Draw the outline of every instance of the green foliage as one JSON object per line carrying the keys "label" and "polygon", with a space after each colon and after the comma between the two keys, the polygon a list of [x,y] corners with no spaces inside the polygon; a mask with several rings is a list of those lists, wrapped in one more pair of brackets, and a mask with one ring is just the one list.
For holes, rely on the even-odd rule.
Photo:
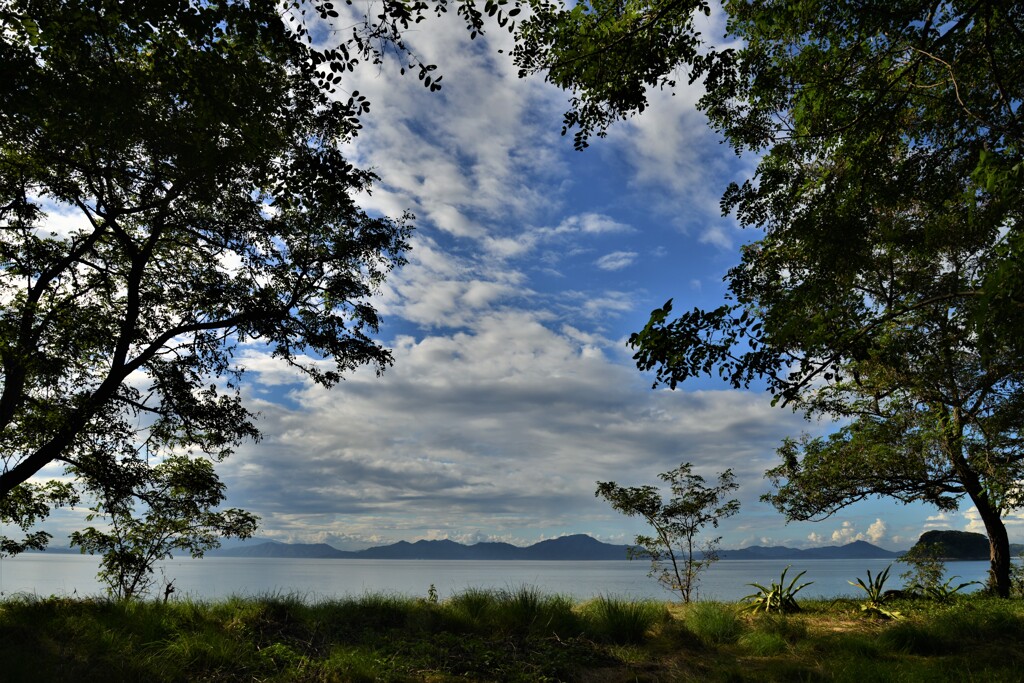
{"label": "green foliage", "polygon": [[933,543],[924,543],[918,542],[906,553],[900,557],[897,561],[908,565],[908,571],[899,574],[904,583],[904,591],[910,595],[923,596],[931,589],[939,585],[945,573],[945,563],[942,557],[942,547]]}
{"label": "green foliage", "polygon": [[787,584],[786,575],[790,567],[788,565],[782,572],[778,582],[773,581],[767,586],[757,583],[746,584],[758,589],[758,592],[747,596],[741,599],[747,603],[743,609],[750,612],[777,613],[786,614],[801,611],[795,597],[796,593],[814,582],[806,582],[797,586],[797,581],[805,574],[806,570],[799,573]]}
{"label": "green foliage", "polygon": [[19,527],[24,536],[20,539],[14,539],[0,533],[0,557],[15,555],[28,549],[41,550],[45,548],[51,536],[48,532],[32,528],[40,521],[48,516],[52,507],[72,504],[78,500],[77,492],[67,482],[51,481],[43,483],[24,483],[15,487],[5,495],[0,496],[0,521],[12,522]]}
{"label": "green foliage", "polygon": [[445,604],[448,610],[452,612],[461,620],[471,627],[478,627],[489,620],[492,612],[497,606],[497,596],[493,591],[470,588],[450,598]]}
{"label": "green foliage", "polygon": [[[521,75],[543,73],[546,80],[573,93],[570,110],[564,116],[563,135],[577,127],[574,143],[577,150],[585,148],[592,133],[603,137],[609,124],[646,109],[648,88],[672,88],[676,84],[674,72],[676,65],[693,61],[698,53],[700,33],[694,28],[694,17],[710,14],[710,4],[705,0],[670,1],[595,0],[568,6],[564,3],[530,2],[532,12],[520,25],[513,54]],[[660,40],[651,41],[655,34]]]}
{"label": "green foliage", "polygon": [[[370,298],[401,259],[409,231],[404,222],[368,216],[351,198],[370,188],[374,174],[353,168],[338,149],[355,134],[368,106],[362,95],[338,100],[320,67],[340,57],[312,49],[302,18],[276,0],[210,2],[124,3],[113,0],[17,0],[5,5],[0,43],[0,291],[4,303],[0,315],[0,519],[27,529],[52,505],[73,501],[74,494],[26,483],[50,462],[68,464],[86,491],[98,491],[176,453],[223,458],[242,440],[258,437],[250,412],[242,405],[235,348],[246,340],[261,339],[275,356],[329,387],[345,372],[366,364],[383,371],[392,356],[370,337],[379,323]],[[75,228],[61,234],[45,229],[46,216],[55,212],[75,214]],[[40,534],[1,544],[5,553],[38,546],[46,539]]]}
{"label": "green foliage", "polygon": [[867,594],[867,601],[861,604],[860,608],[863,613],[888,619],[899,619],[902,615],[897,611],[886,607],[886,603],[890,600],[891,594],[885,590],[884,585],[888,578],[891,565],[873,578],[869,569],[867,573],[867,581],[857,577],[856,582],[847,582],[861,589]]}
{"label": "green foliage", "polygon": [[[185,551],[195,558],[202,557],[205,551],[219,546],[221,537],[248,538],[255,532],[258,517],[238,509],[214,510],[225,499],[224,488],[209,460],[173,456],[153,467],[139,466],[127,486],[114,486],[109,479],[86,478],[92,485],[106,484],[90,492],[96,499],[85,521],[103,520],[106,524],[104,530],[91,526],[70,535],[71,544],[90,554],[102,554],[99,577],[107,585],[109,594],[119,600],[127,600],[147,594],[154,584],[153,569],[155,562],[172,557],[174,551]],[[135,499],[143,501],[143,510],[136,509]]]}
{"label": "green foliage", "polygon": [[638,547],[630,548],[629,559],[642,558],[651,560],[650,576],[655,576],[664,587],[679,594],[685,604],[695,597],[700,574],[718,559],[717,551],[721,536],[702,540],[698,537],[707,525],[717,528],[720,520],[738,513],[740,505],[737,499],[724,500],[725,496],[738,488],[731,470],[724,471],[719,476],[717,485],[708,486],[702,476],[693,474],[691,463],[683,463],[676,469],[660,474],[659,478],[669,485],[672,497],[664,502],[655,486],[623,487],[613,482],[599,482],[595,495],[608,501],[613,508],[626,515],[643,517],[654,530],[655,536],[639,535],[634,539]]}

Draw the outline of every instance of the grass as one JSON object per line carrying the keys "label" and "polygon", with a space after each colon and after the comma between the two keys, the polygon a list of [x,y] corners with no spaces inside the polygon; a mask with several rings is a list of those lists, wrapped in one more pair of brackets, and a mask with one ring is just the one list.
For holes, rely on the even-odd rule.
{"label": "grass", "polygon": [[924,600],[898,600],[894,605],[905,617],[891,622],[862,617],[857,600],[805,600],[798,614],[744,614],[736,604],[704,602],[682,605],[606,596],[582,603],[522,586],[501,591],[469,590],[442,602],[376,593],[353,599],[310,602],[302,596],[275,594],[214,602],[132,602],[15,596],[0,602],[0,652],[6,681],[426,681],[437,683],[460,681],[868,681],[1016,681],[1024,667],[1024,601],[965,596],[945,604]]}

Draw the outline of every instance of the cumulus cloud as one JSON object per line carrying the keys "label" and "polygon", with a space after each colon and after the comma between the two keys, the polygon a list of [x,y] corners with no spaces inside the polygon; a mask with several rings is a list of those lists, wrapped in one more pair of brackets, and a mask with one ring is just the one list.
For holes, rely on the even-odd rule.
{"label": "cumulus cloud", "polygon": [[[831,535],[831,540],[833,544],[842,545],[857,541],[865,541],[876,544],[885,540],[888,527],[886,522],[880,518],[876,518],[874,522],[868,526],[867,530],[863,532],[858,531],[853,523],[848,520],[842,522],[840,528],[834,530]],[[820,536],[813,534],[820,540]]]}
{"label": "cumulus cloud", "polygon": [[596,480],[647,481],[687,459],[709,477],[728,466],[734,467],[750,500],[763,489],[762,473],[772,456],[766,447],[797,428],[799,418],[772,408],[760,395],[731,391],[651,392],[645,379],[604,352],[601,340],[553,331],[530,313],[503,310],[480,317],[463,333],[394,339],[396,365],[380,379],[361,371],[331,392],[305,383],[291,391],[292,407],[255,402],[263,411],[264,441],[244,447],[222,467],[234,504],[255,509],[272,526],[289,515],[286,533],[297,534],[296,518],[309,518],[309,527],[339,535],[377,534],[427,537],[434,529],[450,534],[480,533],[525,538],[549,528],[555,534],[579,528],[579,520],[588,516],[611,518],[615,515],[592,496]]}
{"label": "cumulus cloud", "polygon": [[873,543],[877,543],[883,541],[887,532],[887,524],[879,517],[876,521],[869,526],[865,534],[868,540]]}

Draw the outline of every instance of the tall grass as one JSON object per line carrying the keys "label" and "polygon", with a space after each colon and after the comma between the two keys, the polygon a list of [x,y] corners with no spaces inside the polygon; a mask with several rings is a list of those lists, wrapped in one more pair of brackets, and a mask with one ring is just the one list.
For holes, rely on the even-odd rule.
{"label": "tall grass", "polygon": [[739,618],[735,607],[717,602],[699,602],[690,604],[684,612],[684,626],[706,645],[718,645],[736,642],[743,630],[743,624]]}
{"label": "tall grass", "polygon": [[582,632],[582,621],[574,609],[574,601],[566,596],[542,594],[536,587],[522,586],[517,588],[499,591],[491,613],[491,623],[500,631],[507,634],[521,636],[531,635],[567,637],[579,636]]}
{"label": "tall grass", "polygon": [[441,602],[384,594],[313,602],[302,596],[275,594],[215,602],[124,602],[19,596],[0,601],[0,681],[254,681],[533,681],[648,680],[716,681],[737,680],[862,680],[1013,681],[1024,668],[1024,603],[976,596],[948,605],[908,600],[897,605],[907,618],[890,623],[861,618],[856,600],[807,601],[800,615],[742,615],[733,604],[699,603],[684,606],[606,596],[581,604],[525,586],[501,591],[469,590]]}
{"label": "tall grass", "polygon": [[670,616],[664,604],[653,600],[633,600],[612,596],[601,596],[581,606],[581,615],[585,620],[587,632],[603,641],[618,644],[640,644],[654,627],[668,621]]}

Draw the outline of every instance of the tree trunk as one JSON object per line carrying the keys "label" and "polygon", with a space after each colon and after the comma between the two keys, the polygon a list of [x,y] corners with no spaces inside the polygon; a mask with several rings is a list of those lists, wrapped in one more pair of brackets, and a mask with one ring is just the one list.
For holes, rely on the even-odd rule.
{"label": "tree trunk", "polygon": [[989,587],[1000,597],[1009,598],[1011,585],[1010,576],[1011,557],[1008,537],[1005,526],[998,512],[978,506],[979,512],[985,525],[989,540],[990,548],[990,566]]}

